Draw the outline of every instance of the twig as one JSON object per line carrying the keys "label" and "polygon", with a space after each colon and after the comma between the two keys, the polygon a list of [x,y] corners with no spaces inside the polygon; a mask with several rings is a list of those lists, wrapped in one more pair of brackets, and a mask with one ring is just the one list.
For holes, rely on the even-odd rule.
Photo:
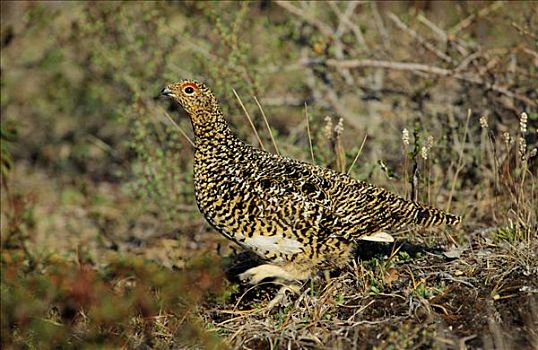
{"label": "twig", "polygon": [[427,278],[428,278],[432,276],[437,277],[441,279],[462,284],[473,289],[477,287],[470,282],[469,282],[462,279],[455,278],[448,273],[446,272],[431,272],[433,273],[429,273],[422,275]]}
{"label": "twig", "polygon": [[307,106],[306,101],[304,105],[305,109],[305,114],[307,130],[309,144],[312,161],[315,165],[315,161],[314,156],[312,143],[310,130],[309,123],[309,118],[307,110]]}
{"label": "twig", "polygon": [[[349,125],[357,130],[361,126],[359,122],[355,117],[356,116],[342,105],[335,91],[332,87],[327,87],[325,84],[320,87],[312,69],[308,69],[306,76],[306,82],[312,93],[313,100],[318,101],[324,107],[331,108],[338,115],[344,118]],[[299,63],[306,67],[309,63],[305,64],[304,62],[309,62],[307,57],[308,53],[302,52],[302,57]]]}
{"label": "twig", "polygon": [[410,28],[403,22],[393,13],[389,13],[388,18],[392,20],[396,25],[397,27],[406,32],[414,39],[420,43],[420,44],[440,58],[447,62],[451,63],[453,61],[452,58],[439,50],[416,32],[416,31]]}
{"label": "twig", "polygon": [[481,49],[471,54],[464,58],[454,70],[454,72],[458,72],[462,71],[468,67],[471,62],[475,60],[479,57],[484,54]]}
{"label": "twig", "polygon": [[288,11],[293,14],[301,18],[306,22],[311,25],[315,27],[319,30],[321,34],[331,39],[335,37],[332,29],[328,25],[321,21],[311,16],[305,11],[293,5],[287,1],[276,1],[276,4],[280,6]]}
{"label": "twig", "polygon": [[[340,21],[337,29],[334,33],[334,37],[335,57],[338,59],[344,59],[344,50],[343,45],[341,41],[341,37],[344,32],[343,29],[344,18],[347,18],[353,10],[356,5],[352,2],[349,3],[347,8],[345,14],[341,13],[338,7],[335,3],[330,1],[328,3],[338,17]],[[354,80],[351,74],[349,69],[338,70],[348,85],[354,85]]]}
{"label": "twig", "polygon": [[458,350],[463,350],[467,349],[467,346],[464,344],[468,341],[473,339],[477,337],[477,334],[473,334],[462,338],[458,340]]}
{"label": "twig", "polygon": [[[335,32],[335,36],[340,37],[343,33],[343,29],[347,26],[353,33],[358,43],[363,47],[368,50],[368,47],[365,40],[361,30],[359,26],[352,22],[349,18],[353,13],[357,5],[360,3],[356,1],[349,1],[345,12],[343,16],[336,6],[333,9],[339,18],[340,22]],[[333,2],[329,2],[329,6],[333,4]]]}
{"label": "twig", "polygon": [[325,62],[328,66],[349,68],[368,67],[385,68],[390,69],[410,71],[418,71],[440,75],[447,76],[451,74],[451,70],[434,66],[418,63],[374,60],[368,59],[360,59],[338,60],[330,59]]}
{"label": "twig", "polygon": [[278,147],[273,136],[273,134],[268,122],[267,118],[261,105],[255,95],[254,98],[254,99],[257,105],[260,110],[265,123],[267,129],[269,133],[274,147],[277,154],[280,155],[280,152]]}
{"label": "twig", "polygon": [[265,149],[265,147],[254,125],[250,116],[243,103],[241,99],[237,93],[235,89],[231,89],[238,100],[250,124],[261,147],[264,151]]}
{"label": "twig", "polygon": [[525,28],[523,28],[516,23],[514,22],[511,23],[511,24],[520,34],[525,35],[530,37],[534,40],[538,40],[538,36],[534,33],[533,32],[528,30]]}
{"label": "twig", "polygon": [[[440,40],[446,43],[449,41],[449,35],[442,29],[428,19],[428,18],[421,14],[419,14],[417,18],[423,24],[439,37]],[[459,39],[455,38],[450,38],[450,40],[456,44],[457,49],[461,55],[466,56],[468,55],[468,51],[466,48],[467,44]]]}
{"label": "twig", "polygon": [[164,116],[168,119],[183,136],[191,145],[191,146],[195,147],[195,145],[194,143],[188,136],[170,116],[166,111],[163,111]]}
{"label": "twig", "polygon": [[425,17],[422,13],[418,14],[417,18],[420,22],[426,26],[434,33],[444,42],[448,41],[448,36],[444,30],[443,30],[434,23],[430,21],[427,17]]}
{"label": "twig", "polygon": [[[521,50],[526,53],[532,56],[535,60],[535,66],[537,66],[538,68],[538,54],[537,52],[530,49],[526,47],[521,47]],[[536,40],[538,40],[537,38]]]}
{"label": "twig", "polygon": [[459,32],[467,27],[475,20],[479,18],[483,17],[496,10],[503,6],[505,4],[501,1],[496,1],[490,5],[480,10],[476,13],[474,13],[459,22],[453,27],[449,31],[450,34],[454,36]]}
{"label": "twig", "polygon": [[377,7],[377,5],[376,1],[371,1],[370,3],[375,23],[376,23],[377,29],[381,34],[384,49],[389,49],[391,44],[390,41],[390,37],[385,26],[382,18]]}
{"label": "twig", "polygon": [[364,145],[366,141],[368,135],[366,133],[364,137],[364,138],[358,151],[354,159],[347,172],[347,174],[351,174],[350,173],[356,162],[362,151]]}

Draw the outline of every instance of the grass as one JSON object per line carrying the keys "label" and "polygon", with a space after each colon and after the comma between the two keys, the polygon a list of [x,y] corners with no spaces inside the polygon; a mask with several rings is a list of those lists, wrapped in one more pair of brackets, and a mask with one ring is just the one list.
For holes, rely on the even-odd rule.
{"label": "grass", "polygon": [[[35,348],[250,348],[497,349],[538,347],[538,296],[536,150],[537,92],[534,44],[537,30],[538,6],[532,2],[506,3],[282,3],[150,3],[62,4],[2,2],[1,151],[1,345],[2,349]],[[221,101],[227,119],[242,139],[271,151],[336,169],[421,202],[464,216],[461,227],[425,230],[414,227],[393,233],[398,240],[391,245],[362,242],[348,267],[306,281],[298,295],[288,295],[283,306],[270,311],[264,308],[279,288],[269,283],[254,287],[240,285],[236,275],[258,262],[212,230],[196,209],[192,183],[192,135],[187,118],[173,106],[154,98],[163,85],[183,77],[206,80]]]}

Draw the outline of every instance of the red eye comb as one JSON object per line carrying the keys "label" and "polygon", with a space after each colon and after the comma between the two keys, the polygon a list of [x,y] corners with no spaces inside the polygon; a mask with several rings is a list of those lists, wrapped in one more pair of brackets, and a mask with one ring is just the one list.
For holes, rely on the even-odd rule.
{"label": "red eye comb", "polygon": [[198,87],[195,83],[187,82],[189,83],[184,83],[182,86],[183,90],[184,89],[187,87],[192,87],[194,89],[198,89]]}

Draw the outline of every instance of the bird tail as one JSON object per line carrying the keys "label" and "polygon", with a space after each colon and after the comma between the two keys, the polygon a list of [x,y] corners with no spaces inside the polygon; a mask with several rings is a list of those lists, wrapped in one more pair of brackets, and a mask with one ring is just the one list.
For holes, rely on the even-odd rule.
{"label": "bird tail", "polygon": [[420,205],[416,205],[413,217],[413,223],[426,227],[428,227],[446,224],[447,225],[456,225],[461,223],[461,217],[459,216],[447,213],[439,209]]}

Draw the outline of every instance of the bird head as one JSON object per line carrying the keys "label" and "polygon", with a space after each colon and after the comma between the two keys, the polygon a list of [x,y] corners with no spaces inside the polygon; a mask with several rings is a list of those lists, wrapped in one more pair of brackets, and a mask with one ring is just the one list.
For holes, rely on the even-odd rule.
{"label": "bird head", "polygon": [[192,117],[200,114],[215,113],[218,108],[217,101],[209,89],[202,83],[192,80],[183,80],[183,81],[171,84],[161,90],[161,95],[168,97],[180,104],[187,113]]}
{"label": "bird head", "polygon": [[161,95],[168,97],[180,104],[190,117],[193,127],[195,135],[199,137],[218,138],[224,136],[227,130],[227,127],[217,101],[211,91],[202,83],[192,80],[184,80],[180,82],[171,84],[161,90]]}

